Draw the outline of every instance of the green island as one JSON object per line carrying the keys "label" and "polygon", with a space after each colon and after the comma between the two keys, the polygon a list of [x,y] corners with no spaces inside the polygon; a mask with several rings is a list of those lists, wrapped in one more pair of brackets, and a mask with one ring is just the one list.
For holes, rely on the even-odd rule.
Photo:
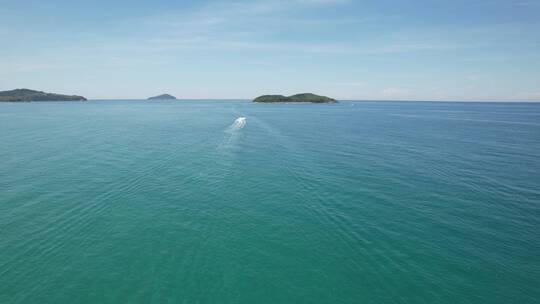
{"label": "green island", "polygon": [[13,89],[15,90],[0,91],[0,102],[19,102],[42,101],[84,101],[88,100],[85,97],[76,95],[67,95],[51,93],[27,89]]}
{"label": "green island", "polygon": [[253,100],[253,102],[266,103],[336,103],[337,101],[335,99],[310,93],[301,93],[303,94],[298,94],[287,97],[282,95],[263,95],[258,97]]}
{"label": "green island", "polygon": [[148,100],[174,100],[178,99],[174,96],[169,94],[164,94],[160,95],[148,98]]}

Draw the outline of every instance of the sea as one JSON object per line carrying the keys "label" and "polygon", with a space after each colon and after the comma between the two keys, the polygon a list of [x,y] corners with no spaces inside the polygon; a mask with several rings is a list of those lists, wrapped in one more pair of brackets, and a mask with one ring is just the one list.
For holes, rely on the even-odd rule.
{"label": "sea", "polygon": [[85,102],[0,103],[0,303],[457,303],[540,303],[540,103],[343,101],[336,104],[259,104],[244,100],[180,100],[176,101],[96,100]]}

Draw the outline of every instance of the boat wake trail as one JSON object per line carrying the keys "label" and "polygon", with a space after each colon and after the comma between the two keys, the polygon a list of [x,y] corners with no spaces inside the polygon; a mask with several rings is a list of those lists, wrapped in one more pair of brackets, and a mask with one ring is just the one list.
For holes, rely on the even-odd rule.
{"label": "boat wake trail", "polygon": [[242,134],[242,132],[238,132],[246,126],[247,120],[246,122],[246,117],[239,117],[228,127],[223,131],[226,133],[221,143],[218,147],[219,150],[227,149],[235,147],[239,138]]}
{"label": "boat wake trail", "polygon": [[226,129],[225,132],[230,133],[234,133],[240,130],[245,127],[246,123],[246,118],[244,117],[238,117],[233,123],[233,124]]}

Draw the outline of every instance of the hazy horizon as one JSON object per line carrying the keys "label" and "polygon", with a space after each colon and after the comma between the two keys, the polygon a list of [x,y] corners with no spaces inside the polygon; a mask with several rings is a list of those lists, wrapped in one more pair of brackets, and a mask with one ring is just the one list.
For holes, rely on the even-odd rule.
{"label": "hazy horizon", "polygon": [[540,101],[540,1],[502,1],[497,0],[418,3],[403,1],[370,2],[346,0],[244,1],[154,1],[150,3],[132,3],[127,1],[78,3],[62,0],[43,2],[35,1],[3,1],[0,10],[0,38],[7,42],[0,50],[0,90],[26,88],[64,94],[79,94],[91,99],[138,99],[168,93],[182,99],[251,99],[262,94],[291,94],[311,92],[344,100],[492,101]]}

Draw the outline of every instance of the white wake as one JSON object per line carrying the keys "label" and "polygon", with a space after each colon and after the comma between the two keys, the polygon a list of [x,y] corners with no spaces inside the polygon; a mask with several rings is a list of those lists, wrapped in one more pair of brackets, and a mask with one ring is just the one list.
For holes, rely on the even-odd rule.
{"label": "white wake", "polygon": [[224,130],[225,134],[221,142],[218,146],[218,150],[228,150],[237,146],[237,142],[242,135],[242,132],[238,132],[245,127],[247,122],[246,117],[239,117],[229,126]]}
{"label": "white wake", "polygon": [[234,121],[232,125],[229,126],[226,130],[226,132],[230,133],[234,133],[240,130],[245,127],[246,123],[247,123],[246,118],[247,117],[239,117]]}

